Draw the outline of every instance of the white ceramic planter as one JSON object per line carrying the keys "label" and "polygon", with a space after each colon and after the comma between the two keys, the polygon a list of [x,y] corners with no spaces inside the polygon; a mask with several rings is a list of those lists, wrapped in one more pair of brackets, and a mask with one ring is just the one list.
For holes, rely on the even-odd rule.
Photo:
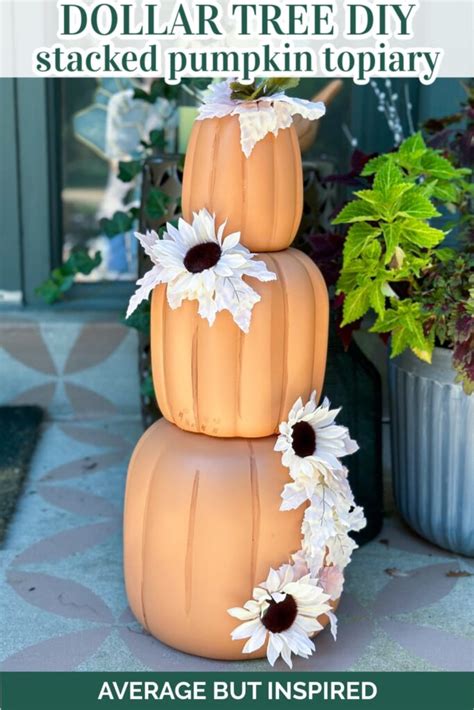
{"label": "white ceramic planter", "polygon": [[390,388],[392,435],[392,463],[395,501],[400,512],[408,524],[424,537],[442,547],[461,554],[474,557],[474,395],[467,396],[460,385],[454,383],[455,375],[451,362],[451,350],[435,348],[431,365],[421,361],[408,351],[392,361],[390,369]]}

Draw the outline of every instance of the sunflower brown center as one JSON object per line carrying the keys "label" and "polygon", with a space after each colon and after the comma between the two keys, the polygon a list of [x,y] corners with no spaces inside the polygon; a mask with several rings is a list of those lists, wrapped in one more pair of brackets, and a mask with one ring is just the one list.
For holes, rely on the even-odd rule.
{"label": "sunflower brown center", "polygon": [[184,267],[191,273],[199,273],[216,265],[220,258],[221,254],[221,249],[218,243],[212,242],[206,242],[201,244],[197,244],[188,251],[184,259]]}
{"label": "sunflower brown center", "polygon": [[312,426],[308,422],[302,421],[296,423],[292,428],[292,439],[293,449],[297,456],[304,457],[314,454],[316,447],[316,434]]}
{"label": "sunflower brown center", "polygon": [[282,602],[277,602],[272,599],[268,608],[261,620],[264,627],[273,633],[280,633],[290,628],[293,624],[297,616],[297,606],[293,596],[287,594],[285,598]]}

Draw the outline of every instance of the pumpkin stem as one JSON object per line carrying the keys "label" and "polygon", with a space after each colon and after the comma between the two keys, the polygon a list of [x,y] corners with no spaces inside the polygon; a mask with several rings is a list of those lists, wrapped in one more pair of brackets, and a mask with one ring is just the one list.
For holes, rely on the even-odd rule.
{"label": "pumpkin stem", "polygon": [[297,87],[299,83],[299,79],[287,78],[273,78],[269,79],[265,79],[259,82],[254,80],[251,84],[243,84],[239,82],[231,82],[230,87],[232,90],[231,99],[237,101],[255,101],[263,97],[267,97],[286,90]]}

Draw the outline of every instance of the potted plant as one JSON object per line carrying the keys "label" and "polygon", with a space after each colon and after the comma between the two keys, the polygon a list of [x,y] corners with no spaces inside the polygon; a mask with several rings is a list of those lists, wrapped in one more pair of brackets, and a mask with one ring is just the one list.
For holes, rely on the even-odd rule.
{"label": "potted plant", "polygon": [[[406,521],[419,533],[442,547],[467,555],[474,555],[474,519],[466,500],[474,497],[474,459],[471,448],[474,434],[474,372],[474,317],[473,282],[474,262],[473,219],[470,208],[472,187],[467,180],[470,170],[455,166],[449,156],[428,146],[418,132],[403,142],[397,150],[371,159],[364,166],[360,176],[367,178],[367,188],[354,192],[354,199],[344,206],[332,223],[350,225],[344,242],[342,266],[336,289],[343,299],[342,327],[350,326],[370,314],[373,318],[370,331],[390,337],[391,362],[390,378],[394,492],[397,505]],[[457,231],[457,248],[448,247],[450,230]],[[450,213],[455,215],[454,222],[449,222]]]}

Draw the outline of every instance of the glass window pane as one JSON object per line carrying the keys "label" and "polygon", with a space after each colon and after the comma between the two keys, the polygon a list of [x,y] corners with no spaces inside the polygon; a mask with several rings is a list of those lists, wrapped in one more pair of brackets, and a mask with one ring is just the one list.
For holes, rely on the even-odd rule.
{"label": "glass window pane", "polygon": [[[73,248],[87,247],[91,253],[101,252],[103,263],[88,276],[78,275],[76,281],[117,280],[135,280],[137,273],[137,247],[131,232],[108,238],[100,227],[100,219],[104,217],[111,218],[116,211],[121,211],[138,197],[136,186],[118,181],[117,174],[119,160],[132,157],[134,145],[139,144],[134,117],[123,111],[123,102],[118,101],[122,95],[130,96],[131,83],[127,80],[101,80],[72,78],[60,80],[62,140],[63,261],[67,259]],[[111,101],[119,108],[115,113],[118,118],[115,125],[111,124]],[[113,141],[115,150],[110,149]]]}

